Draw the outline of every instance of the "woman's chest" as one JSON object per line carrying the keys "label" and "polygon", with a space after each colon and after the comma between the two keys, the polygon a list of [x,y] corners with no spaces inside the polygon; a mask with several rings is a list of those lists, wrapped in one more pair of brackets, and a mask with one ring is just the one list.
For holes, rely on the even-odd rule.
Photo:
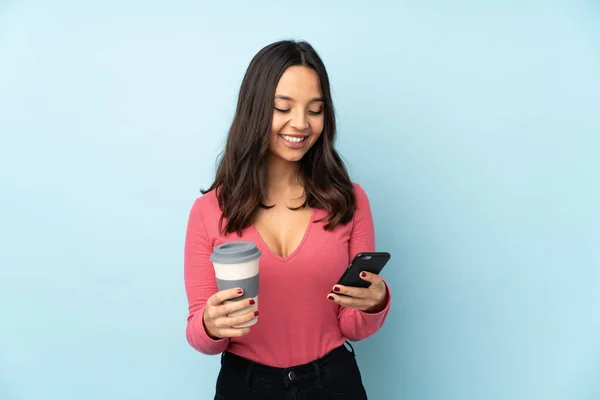
{"label": "woman's chest", "polygon": [[296,210],[292,210],[285,207],[276,207],[269,209],[261,209],[257,215],[253,225],[254,229],[270,252],[282,259],[288,258],[295,254],[296,250],[300,250],[306,241],[314,223],[314,217],[317,210],[307,208]]}
{"label": "woman's chest", "polygon": [[291,292],[321,293],[325,296],[337,281],[349,264],[349,245],[351,229],[351,224],[336,227],[332,232],[324,229],[325,221],[317,222],[321,217],[318,209],[313,214],[309,223],[298,244],[296,249],[286,256],[279,255],[268,245],[256,228],[252,226],[244,230],[241,237],[233,234],[217,238],[214,244],[215,246],[230,241],[250,241],[256,244],[260,251],[259,268],[261,291],[275,288],[284,289]]}

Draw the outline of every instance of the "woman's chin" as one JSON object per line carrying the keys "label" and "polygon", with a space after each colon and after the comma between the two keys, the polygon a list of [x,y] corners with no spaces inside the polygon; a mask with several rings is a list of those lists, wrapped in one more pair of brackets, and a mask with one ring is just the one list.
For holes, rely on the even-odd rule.
{"label": "woman's chin", "polygon": [[282,160],[293,163],[298,162],[304,157],[305,153],[304,151],[293,150],[287,149],[276,149],[278,150],[269,152],[274,156]]}

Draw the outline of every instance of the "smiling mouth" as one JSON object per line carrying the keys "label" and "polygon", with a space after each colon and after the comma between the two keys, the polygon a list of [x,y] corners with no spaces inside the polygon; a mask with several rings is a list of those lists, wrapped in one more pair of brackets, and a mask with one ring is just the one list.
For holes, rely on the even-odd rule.
{"label": "smiling mouth", "polygon": [[290,136],[282,134],[278,135],[281,137],[285,140],[291,143],[300,143],[306,140],[307,136],[300,136],[302,137],[296,136]]}

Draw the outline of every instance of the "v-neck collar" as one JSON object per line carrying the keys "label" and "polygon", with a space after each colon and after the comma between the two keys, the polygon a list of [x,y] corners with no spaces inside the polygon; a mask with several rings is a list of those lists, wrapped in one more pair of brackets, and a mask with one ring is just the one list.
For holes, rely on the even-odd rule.
{"label": "v-neck collar", "polygon": [[284,257],[274,252],[269,246],[255,227],[254,223],[251,225],[252,229],[258,237],[266,249],[273,257],[282,262],[286,262],[293,258],[296,254],[300,252],[303,246],[306,241],[314,223],[315,218],[317,209],[313,207],[309,221],[301,241],[294,251],[289,254],[288,256]]}

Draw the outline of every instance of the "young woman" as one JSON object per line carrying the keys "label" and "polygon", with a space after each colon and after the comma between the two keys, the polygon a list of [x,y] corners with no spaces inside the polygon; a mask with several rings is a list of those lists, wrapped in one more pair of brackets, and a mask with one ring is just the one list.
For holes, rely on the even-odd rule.
{"label": "young woman", "polygon": [[[346,348],[346,340],[357,341],[376,333],[384,323],[391,301],[388,286],[379,276],[364,272],[361,277],[372,284],[367,290],[334,285],[357,253],[374,251],[374,227],[368,199],[361,186],[352,182],[334,146],[336,127],[328,76],[322,60],[307,42],[280,41],[264,47],[251,61],[242,83],[236,111],[214,182],[194,203],[189,216],[185,247],[185,282],[189,305],[187,339],[194,348],[205,354],[222,354],[221,368],[217,381],[215,399],[312,399],[367,399],[352,347]],[[223,304],[244,294],[237,288],[218,292],[213,266],[209,258],[215,246],[230,241],[254,242],[260,251],[260,310],[253,310],[253,298]],[[248,328],[233,328],[256,317],[259,311],[261,315],[256,324]],[[228,317],[229,312],[248,310],[240,316]]]}

